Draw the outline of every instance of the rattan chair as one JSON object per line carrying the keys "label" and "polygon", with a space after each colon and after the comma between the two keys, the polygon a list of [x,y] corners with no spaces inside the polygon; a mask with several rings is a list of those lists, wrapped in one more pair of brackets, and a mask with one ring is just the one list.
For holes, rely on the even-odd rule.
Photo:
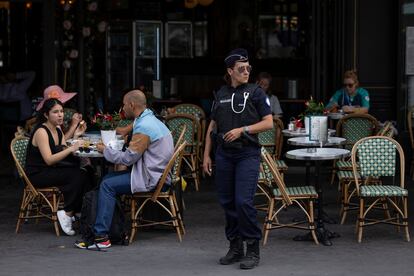
{"label": "rattan chair", "polygon": [[[353,166],[354,180],[356,184],[356,189],[359,200],[359,214],[357,222],[357,238],[359,243],[362,241],[363,227],[374,225],[380,223],[395,225],[398,230],[401,225],[404,228],[406,241],[410,241],[408,225],[408,210],[407,206],[408,196],[408,192],[405,188],[405,162],[403,150],[398,142],[391,138],[383,136],[373,136],[364,138],[355,143],[351,153],[352,162]],[[394,183],[387,185],[366,185],[372,177],[391,177]],[[367,217],[379,204],[386,208],[385,218]],[[397,168],[398,164],[400,168],[399,173],[400,183],[396,184]],[[359,169],[356,163],[357,157],[359,161]],[[395,212],[390,216],[390,208]],[[397,152],[399,156],[397,160]],[[359,173],[360,177],[356,177]]]}
{"label": "rattan chair", "polygon": [[186,125],[186,129],[184,137],[187,145],[185,149],[183,158],[185,163],[190,171],[190,175],[185,175],[194,179],[195,187],[196,191],[200,190],[199,189],[200,178],[199,177],[199,162],[198,153],[200,148],[199,145],[201,137],[201,133],[196,129],[200,129],[200,124],[198,120],[193,116],[188,114],[170,114],[166,116],[166,124],[171,131],[175,131],[180,128],[183,124]]}
{"label": "rattan chair", "polygon": [[413,180],[414,180],[414,144],[413,125],[414,107],[413,105],[412,107],[410,107],[407,113],[407,117],[408,131],[410,139],[411,145],[411,153],[410,172],[409,172]]}
{"label": "rattan chair", "polygon": [[[175,228],[180,242],[182,241],[182,236],[185,232],[183,221],[179,211],[176,197],[173,186],[168,189],[168,191],[163,192],[164,185],[173,168],[175,167],[175,173],[180,172],[179,168],[181,165],[184,151],[186,146],[185,140],[174,153],[171,159],[168,163],[154,191],[150,192],[144,192],[134,193],[131,197],[131,222],[132,226],[130,240],[131,243],[134,239],[138,228],[157,225],[171,226]],[[165,221],[147,221],[140,217],[141,214],[144,208],[149,202],[152,202],[159,205],[162,209],[166,211],[170,217],[170,219]],[[175,185],[174,177],[170,185]]]}
{"label": "rattan chair", "polygon": [[278,170],[283,174],[288,170],[288,167],[284,160],[280,159],[282,151],[283,143],[283,134],[282,132],[284,128],[283,122],[278,118],[273,118],[273,128],[269,130],[259,133],[258,137],[260,145],[266,148],[267,152],[271,154],[278,166]]}
{"label": "rattan chair", "polygon": [[26,155],[29,139],[24,137],[17,137],[12,140],[10,148],[18,173],[25,185],[17,223],[15,232],[18,233],[21,225],[26,219],[36,219],[36,221],[40,218],[47,218],[53,221],[56,234],[58,236],[60,235],[57,215],[58,207],[62,197],[60,190],[56,187],[40,188],[35,188],[30,181],[24,170],[26,159]]}
{"label": "rattan chair", "polygon": [[[341,224],[345,224],[344,223],[346,219],[348,211],[359,210],[358,203],[352,201],[352,199],[356,197],[356,188],[354,179],[355,177],[353,171],[348,169],[347,165],[352,167],[352,161],[342,161],[347,163],[346,167],[337,171],[337,176],[339,180],[341,196],[341,211],[340,209]],[[394,134],[392,122],[386,121],[377,133],[376,136],[384,136],[392,138]],[[374,177],[370,179],[369,184],[374,185],[381,184],[381,179]],[[360,179],[360,174],[355,175]],[[358,168],[358,162],[357,165]]]}
{"label": "rattan chair", "polygon": [[[366,137],[371,136],[376,134],[379,128],[379,124],[376,118],[368,114],[348,114],[339,120],[336,129],[336,134],[338,137],[342,137],[346,139],[346,143],[344,146],[344,148],[351,150],[354,144],[360,139]],[[333,166],[331,178],[331,184],[333,184],[338,171],[352,171],[352,165],[350,159],[346,157],[346,159],[335,161],[333,162]],[[341,176],[342,174],[337,175]],[[341,179],[338,180],[341,182]]]}
{"label": "rattan chair", "polygon": [[[281,176],[271,155],[262,147],[262,162],[261,168],[266,176],[266,182],[259,182],[259,185],[266,194],[268,199],[268,205],[267,212],[263,228],[264,237],[263,240],[263,245],[267,244],[268,237],[270,230],[283,228],[285,227],[306,230],[310,231],[313,239],[316,244],[319,244],[315,231],[314,216],[314,209],[313,211],[314,201],[318,198],[318,194],[313,186],[308,186],[286,187],[284,181]],[[283,223],[278,219],[278,214],[287,207],[294,204],[296,205],[306,214],[306,221],[298,222]]]}
{"label": "rattan chair", "polygon": [[199,124],[200,128],[196,130],[199,131],[201,136],[199,141],[198,144],[199,149],[198,150],[198,163],[201,169],[202,164],[203,160],[203,155],[205,139],[205,136],[207,124],[207,118],[205,113],[203,109],[199,106],[194,104],[184,103],[185,104],[181,104],[174,106],[173,110],[178,114],[188,114],[193,116],[199,120],[200,126]]}

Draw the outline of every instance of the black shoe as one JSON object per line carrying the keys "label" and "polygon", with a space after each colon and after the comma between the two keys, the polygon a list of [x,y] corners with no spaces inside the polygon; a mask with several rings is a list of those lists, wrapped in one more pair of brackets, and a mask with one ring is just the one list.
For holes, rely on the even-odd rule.
{"label": "black shoe", "polygon": [[251,269],[259,265],[260,258],[259,245],[259,240],[246,240],[247,249],[246,254],[246,256],[245,256],[240,264],[240,268],[243,269]]}
{"label": "black shoe", "polygon": [[243,240],[239,237],[237,237],[230,240],[230,246],[229,250],[225,256],[221,258],[220,257],[219,263],[223,265],[227,265],[232,264],[236,262],[239,262],[244,256],[244,251]]}

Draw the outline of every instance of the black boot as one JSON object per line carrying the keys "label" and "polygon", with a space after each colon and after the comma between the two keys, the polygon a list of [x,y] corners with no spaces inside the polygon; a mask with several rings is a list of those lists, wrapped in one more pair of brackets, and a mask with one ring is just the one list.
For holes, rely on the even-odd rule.
{"label": "black boot", "polygon": [[258,240],[252,239],[254,240],[246,240],[247,247],[246,256],[245,256],[240,264],[240,268],[243,269],[251,269],[259,265],[260,258],[259,245],[259,240]]}
{"label": "black boot", "polygon": [[244,253],[243,240],[239,237],[237,237],[230,240],[230,246],[229,250],[225,256],[221,258],[220,257],[219,263],[223,265],[228,265],[239,261],[244,257]]}

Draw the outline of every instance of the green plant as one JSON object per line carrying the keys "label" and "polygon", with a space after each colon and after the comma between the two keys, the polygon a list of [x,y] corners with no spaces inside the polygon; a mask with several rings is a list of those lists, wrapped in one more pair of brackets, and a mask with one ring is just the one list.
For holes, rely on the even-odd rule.
{"label": "green plant", "polygon": [[93,117],[92,122],[95,126],[102,130],[114,130],[118,125],[121,120],[124,119],[124,115],[122,111],[120,112],[115,112],[112,114],[99,112]]}
{"label": "green plant", "polygon": [[311,99],[306,102],[305,103],[306,108],[304,112],[303,111],[303,116],[312,115],[322,115],[324,112],[325,107],[323,103],[321,102],[319,102],[319,103],[312,98],[312,96],[309,98]]}

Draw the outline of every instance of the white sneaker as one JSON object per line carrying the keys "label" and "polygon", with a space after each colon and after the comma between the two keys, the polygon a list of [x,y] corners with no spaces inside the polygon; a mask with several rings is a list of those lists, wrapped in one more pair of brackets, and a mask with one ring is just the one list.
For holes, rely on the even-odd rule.
{"label": "white sneaker", "polygon": [[72,217],[68,216],[64,210],[59,210],[57,213],[58,220],[63,231],[64,232],[68,235],[71,236],[75,235],[75,231],[72,228]]}

